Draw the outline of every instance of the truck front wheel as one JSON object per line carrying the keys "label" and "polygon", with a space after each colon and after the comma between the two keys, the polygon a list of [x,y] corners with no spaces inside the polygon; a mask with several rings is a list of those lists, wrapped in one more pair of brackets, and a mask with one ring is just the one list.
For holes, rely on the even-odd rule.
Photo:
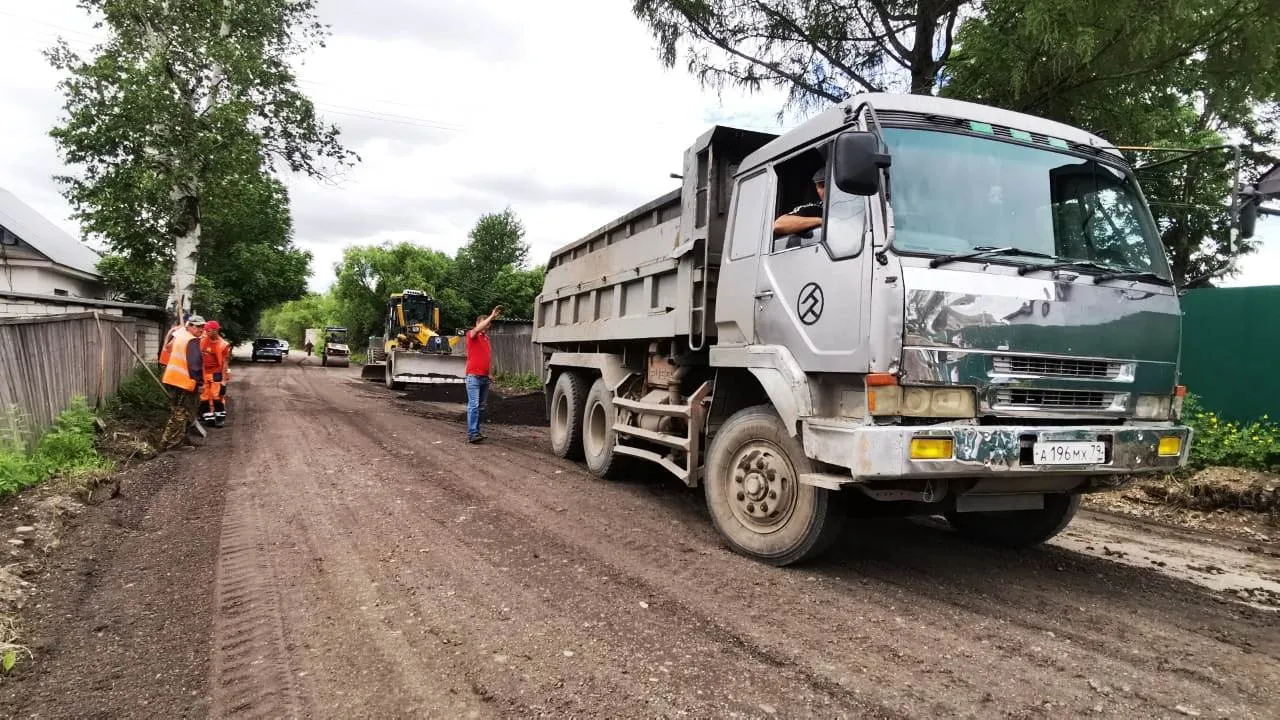
{"label": "truck front wheel", "polygon": [[1079,494],[1050,493],[1044,496],[1044,508],[1037,510],[1025,510],[994,512],[948,513],[947,518],[952,527],[959,533],[969,539],[984,544],[1007,548],[1027,548],[1046,542],[1063,530],[1077,513],[1082,498]]}
{"label": "truck front wheel", "polygon": [[550,434],[553,453],[559,457],[577,460],[583,457],[582,427],[587,390],[586,381],[578,374],[568,370],[560,375],[554,388],[551,401]]}
{"label": "truck front wheel", "polygon": [[826,550],[839,535],[845,517],[833,491],[799,483],[799,475],[813,471],[799,442],[789,434],[779,416],[771,407],[762,405],[741,410],[730,417],[715,436],[708,451],[704,488],[713,523],[734,551],[773,565],[784,566],[818,556]]}

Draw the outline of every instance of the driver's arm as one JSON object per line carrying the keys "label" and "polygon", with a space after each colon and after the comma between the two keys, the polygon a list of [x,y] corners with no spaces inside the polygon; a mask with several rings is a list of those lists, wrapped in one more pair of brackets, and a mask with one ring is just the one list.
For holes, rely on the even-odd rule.
{"label": "driver's arm", "polygon": [[822,223],[822,217],[810,217],[788,214],[776,218],[773,228],[774,237],[802,233],[820,227]]}

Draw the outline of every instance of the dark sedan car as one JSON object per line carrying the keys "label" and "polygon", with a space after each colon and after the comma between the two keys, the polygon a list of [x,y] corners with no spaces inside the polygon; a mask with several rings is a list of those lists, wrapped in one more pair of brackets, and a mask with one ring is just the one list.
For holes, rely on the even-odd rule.
{"label": "dark sedan car", "polygon": [[254,340],[252,348],[252,361],[256,362],[260,360],[271,360],[278,363],[282,362],[285,356],[286,352],[280,341],[275,338],[259,338]]}

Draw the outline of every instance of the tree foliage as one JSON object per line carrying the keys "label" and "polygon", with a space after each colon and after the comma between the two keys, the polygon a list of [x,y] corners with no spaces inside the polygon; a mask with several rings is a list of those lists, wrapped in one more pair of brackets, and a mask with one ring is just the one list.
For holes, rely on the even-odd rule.
{"label": "tree foliage", "polygon": [[[309,328],[321,328],[342,324],[338,316],[338,304],[333,292],[321,294],[311,293],[295,300],[290,300],[263,312],[258,328],[259,335],[285,339],[299,347],[303,344],[305,337],[305,330]],[[352,344],[359,347],[358,336],[352,336]]]}
{"label": "tree foliage", "polygon": [[[283,193],[267,176],[277,169],[318,175],[327,161],[347,162],[351,156],[339,145],[337,128],[319,122],[309,99],[297,88],[290,60],[323,39],[326,29],[314,19],[315,0],[80,0],[79,6],[97,18],[96,27],[108,29],[108,39],[83,59],[62,42],[47,54],[52,64],[68,75],[59,85],[65,96],[63,120],[52,132],[66,162],[80,172],[60,178],[86,233],[101,236],[112,251],[136,263],[144,261],[173,268],[169,301],[181,296],[187,308],[197,284],[197,255],[211,215],[232,223],[230,206],[263,207],[255,193]],[[232,249],[253,237],[223,230],[206,252],[206,261],[220,253],[233,253],[247,261],[262,251]],[[206,306],[214,290],[222,292],[222,307],[231,307],[233,297],[250,289],[233,286],[204,286]],[[287,238],[287,214],[268,217],[277,224],[270,243],[278,249]],[[216,273],[202,273],[211,283]]]}
{"label": "tree foliage", "polygon": [[705,84],[715,87],[736,86],[755,91],[767,85],[788,90],[789,105],[801,111],[842,100],[855,92],[901,90],[926,94],[933,90],[939,71],[948,63],[958,20],[971,0],[633,0],[633,13],[652,30],[663,62],[671,68],[683,57],[689,71]]}
{"label": "tree foliage", "polygon": [[[945,95],[1037,115],[1087,129],[1120,145],[1199,148],[1240,141],[1257,148],[1276,146],[1280,81],[1280,4],[1273,0],[1016,0],[832,0],[782,0],[633,0],[633,11],[654,33],[662,59],[670,67],[683,57],[690,71],[706,84],[757,90],[770,84],[788,90],[788,107],[804,112],[846,99],[853,91],[896,90]],[[1215,151],[1139,174],[1180,282],[1219,268],[1228,252],[1232,218],[1226,210],[1234,179],[1229,152]],[[1277,161],[1265,153],[1249,151],[1243,180],[1249,180]],[[1138,165],[1169,159],[1169,153],[1134,152],[1132,159]]]}
{"label": "tree foliage", "polygon": [[533,300],[541,289],[544,267],[525,268],[530,247],[523,240],[524,228],[514,212],[507,210],[482,216],[470,232],[468,242],[452,257],[442,252],[407,243],[349,247],[335,268],[336,280],[331,291],[336,308],[334,318],[349,329],[352,337],[361,338],[381,333],[385,305],[390,294],[408,289],[421,290],[436,299],[442,306],[442,332],[449,333],[472,325],[477,314],[488,312],[494,305],[503,304],[505,318],[532,318]]}
{"label": "tree foliage", "polygon": [[[193,290],[194,309],[207,318],[216,319],[223,325],[226,337],[235,342],[246,338],[253,332],[263,309],[303,295],[310,272],[311,254],[298,249],[290,242],[291,225],[287,193],[277,180],[261,174],[238,177],[230,186],[214,186],[206,197],[204,223],[204,258]],[[163,305],[170,290],[169,264],[151,255],[146,245],[107,255],[97,267],[108,287],[122,300]]]}
{"label": "tree foliage", "polygon": [[[1240,140],[1256,148],[1276,145],[1277,103],[1280,99],[1280,4],[1270,0],[1094,0],[1066,5],[1048,0],[987,0],[982,15],[964,24],[942,93],[1037,115],[1083,127],[1122,145],[1203,148]],[[1228,252],[1231,222],[1226,206],[1235,179],[1229,151],[1216,150],[1139,173],[1180,283],[1214,270]],[[1263,152],[1248,152],[1243,179],[1247,181],[1277,161]],[[1129,153],[1137,165],[1171,159],[1171,153],[1145,151]]]}

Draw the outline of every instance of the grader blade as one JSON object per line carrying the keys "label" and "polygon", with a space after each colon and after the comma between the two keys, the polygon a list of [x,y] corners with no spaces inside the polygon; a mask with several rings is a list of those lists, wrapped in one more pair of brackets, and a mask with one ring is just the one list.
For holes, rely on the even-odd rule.
{"label": "grader blade", "polygon": [[386,362],[373,362],[371,361],[363,366],[361,370],[361,380],[381,382],[385,380]]}

